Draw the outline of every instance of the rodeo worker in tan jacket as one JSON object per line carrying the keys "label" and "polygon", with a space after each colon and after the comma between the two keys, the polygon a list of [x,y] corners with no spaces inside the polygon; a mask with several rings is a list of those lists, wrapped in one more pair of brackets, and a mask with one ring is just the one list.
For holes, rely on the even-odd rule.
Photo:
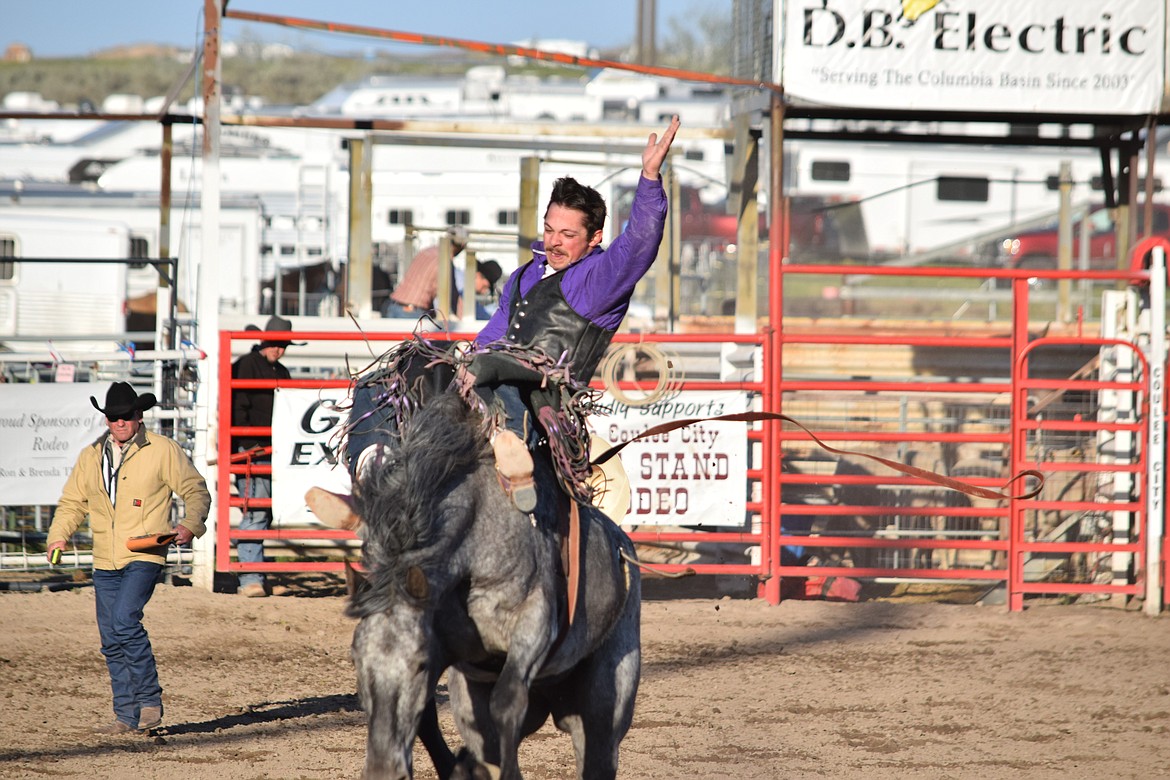
{"label": "rodeo worker in tan jacket", "polygon": [[[176,544],[184,544],[203,534],[211,500],[205,481],[177,443],[166,437],[145,431],[141,414],[157,402],[153,393],[138,395],[128,383],[118,381],[109,388],[104,409],[91,395],[91,403],[107,417],[109,432],[82,451],[66,483],[47,537],[47,555],[53,563],[70,538],[88,516],[93,540],[93,577],[97,623],[111,681],[115,721],[93,729],[97,733],[118,734],[157,727],[163,718],[162,693],[150,640],[142,623],[143,611],[162,573],[169,542],[133,552],[126,543],[133,537],[173,533]],[[171,527],[172,493],[178,493],[186,506],[186,516],[180,525]]]}

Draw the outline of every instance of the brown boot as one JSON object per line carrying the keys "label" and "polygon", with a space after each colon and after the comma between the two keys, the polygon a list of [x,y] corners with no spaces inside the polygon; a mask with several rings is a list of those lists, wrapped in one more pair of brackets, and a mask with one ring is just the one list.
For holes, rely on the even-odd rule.
{"label": "brown boot", "polygon": [[140,719],[138,725],[138,730],[147,730],[155,728],[161,724],[163,712],[161,705],[159,706],[148,705],[140,708]]}
{"label": "brown boot", "polygon": [[536,507],[537,499],[533,476],[533,462],[530,451],[516,434],[508,430],[503,430],[496,434],[492,441],[497,470],[508,493],[517,509],[530,514]]}
{"label": "brown boot", "polygon": [[305,495],[305,501],[309,508],[320,521],[329,527],[357,532],[362,524],[362,518],[354,512],[351,497],[329,491],[319,487],[312,487]]}
{"label": "brown boot", "polygon": [[249,583],[238,588],[237,594],[249,598],[266,598],[268,594],[267,590],[263,584],[259,583]]}

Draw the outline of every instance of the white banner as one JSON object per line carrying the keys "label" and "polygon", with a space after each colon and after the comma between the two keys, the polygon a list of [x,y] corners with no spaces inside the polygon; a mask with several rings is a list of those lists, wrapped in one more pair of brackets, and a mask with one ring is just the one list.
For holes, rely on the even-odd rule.
{"label": "white banner", "polygon": [[107,428],[104,417],[89,401],[91,395],[103,402],[109,384],[38,383],[34,384],[0,383],[0,435],[4,444],[0,448],[0,506],[56,505],[66,481],[82,449],[96,440]]}
{"label": "white banner", "polygon": [[336,408],[347,400],[348,388],[297,389],[277,388],[275,392],[272,424],[273,468],[273,523],[304,524],[318,524],[317,520],[305,505],[304,496],[310,487],[318,486],[336,492],[348,494],[351,490],[348,470],[337,462],[335,450],[338,443],[339,430],[346,420],[346,413]]}
{"label": "white banner", "polygon": [[[630,443],[619,454],[630,481],[631,493],[630,509],[622,525],[742,526],[746,520],[747,468],[747,424],[739,422],[704,422]],[[683,391],[665,400],[641,407],[627,406],[604,394],[601,404],[611,409],[609,414],[592,417],[590,423],[596,434],[613,446],[625,442],[652,427],[678,419],[708,417],[751,411],[749,397],[741,392],[717,392]]]}
{"label": "white banner", "polygon": [[[620,455],[631,484],[631,506],[625,525],[741,526],[745,522],[747,481],[747,424],[705,422],[629,444]],[[313,486],[348,494],[351,490],[347,468],[336,464],[338,431],[346,416],[335,408],[347,399],[347,390],[276,389],[273,416],[273,522],[300,524],[318,522],[304,503],[304,493]],[[590,422],[596,433],[611,445],[624,442],[655,425],[684,418],[714,416],[749,411],[749,398],[741,392],[684,392],[646,407],[629,407],[606,395],[602,402],[612,413],[593,417]]]}
{"label": "white banner", "polygon": [[787,0],[777,17],[782,26],[776,69],[788,98],[835,106],[935,110],[1144,114],[1160,111],[1164,82],[1165,0],[1103,0],[1096,2],[1052,0]]}

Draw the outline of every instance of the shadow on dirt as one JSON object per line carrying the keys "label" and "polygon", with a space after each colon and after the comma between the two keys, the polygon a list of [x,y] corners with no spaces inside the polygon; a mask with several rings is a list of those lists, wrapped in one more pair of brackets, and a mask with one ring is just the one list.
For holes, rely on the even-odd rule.
{"label": "shadow on dirt", "polygon": [[234,714],[224,715],[207,721],[178,724],[155,730],[154,734],[161,737],[210,733],[241,726],[254,725],[332,713],[361,712],[361,707],[356,694],[333,694],[292,700],[251,705]]}

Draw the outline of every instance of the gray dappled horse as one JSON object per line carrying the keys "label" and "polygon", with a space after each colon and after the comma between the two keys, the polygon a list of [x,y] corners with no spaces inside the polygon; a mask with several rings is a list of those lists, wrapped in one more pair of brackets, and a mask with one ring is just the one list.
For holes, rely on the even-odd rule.
{"label": "gray dappled horse", "polygon": [[[578,778],[615,778],[619,744],[630,727],[640,672],[640,582],[638,572],[621,554],[634,558],[633,546],[622,530],[593,507],[581,506],[581,586],[573,624],[569,626],[560,523],[545,507],[567,512],[567,500],[549,468],[537,457],[538,512],[532,516],[518,512],[499,485],[479,416],[453,391],[427,400],[402,427],[401,438],[387,459],[355,482],[355,509],[365,522],[363,559],[369,584],[352,596],[347,612],[359,620],[352,647],[361,700],[369,719],[365,778],[408,778],[412,772],[412,746],[419,731],[441,777],[486,776],[486,766],[497,766],[502,779],[519,778],[518,743],[552,716],[558,728],[572,735]],[[436,683],[446,669],[451,710],[466,747],[457,763],[439,734],[434,700]]]}

